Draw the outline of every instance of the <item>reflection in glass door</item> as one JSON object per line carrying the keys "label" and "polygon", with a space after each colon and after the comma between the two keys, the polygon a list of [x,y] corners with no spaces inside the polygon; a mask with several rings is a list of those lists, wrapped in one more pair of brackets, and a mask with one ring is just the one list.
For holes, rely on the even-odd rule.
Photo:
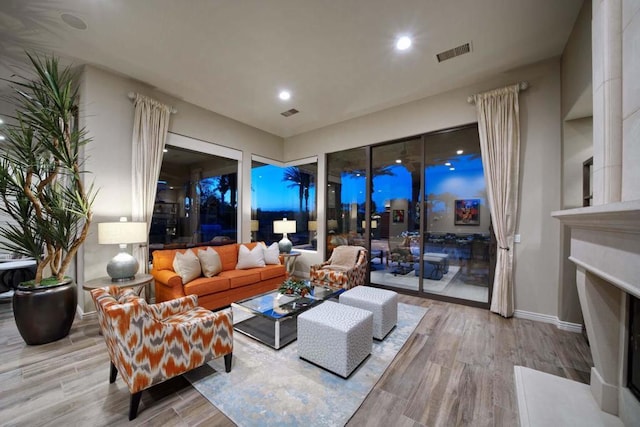
{"label": "reflection in glass door", "polygon": [[425,162],[424,175],[425,186],[424,195],[425,204],[424,215],[424,253],[422,259],[423,290],[427,293],[485,303],[489,302],[489,275],[490,215],[486,199],[486,190],[477,125],[452,131],[425,135],[424,158]]}
{"label": "reflection in glass door", "polygon": [[370,280],[372,284],[436,298],[451,299],[485,305],[489,303],[491,262],[495,244],[491,238],[490,215],[486,200],[486,190],[477,127],[477,124],[394,142],[327,154],[327,258],[336,245],[362,245],[370,249]]}
{"label": "reflection in glass door", "polygon": [[420,290],[420,267],[418,261],[422,257],[420,231],[420,207],[422,164],[422,138],[413,139],[373,147],[371,153],[371,169],[372,173],[371,190],[371,216],[370,221],[371,247],[371,283],[408,290],[416,291]]}

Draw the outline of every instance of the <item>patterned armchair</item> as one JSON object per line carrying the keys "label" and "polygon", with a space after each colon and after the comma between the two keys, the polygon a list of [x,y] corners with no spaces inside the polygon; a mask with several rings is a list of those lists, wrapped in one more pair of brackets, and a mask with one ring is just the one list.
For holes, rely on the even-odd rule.
{"label": "patterned armchair", "polygon": [[231,371],[233,341],[233,328],[232,313],[230,309],[213,312],[197,306],[197,296],[191,295],[157,304],[149,305],[131,289],[123,289],[116,286],[93,289],[91,293],[96,306],[101,330],[105,339],[111,362],[110,383],[115,382],[118,371],[131,392],[129,421],[136,417],[142,391],[156,384],[181,374],[202,365],[213,358],[224,356],[226,373]]}
{"label": "patterned armchair", "polygon": [[368,253],[366,249],[360,246],[352,246],[345,245],[335,247],[329,260],[317,265],[312,265],[310,269],[310,280],[313,282],[320,282],[328,284],[335,287],[341,287],[346,289],[350,289],[356,286],[364,284],[366,275]]}

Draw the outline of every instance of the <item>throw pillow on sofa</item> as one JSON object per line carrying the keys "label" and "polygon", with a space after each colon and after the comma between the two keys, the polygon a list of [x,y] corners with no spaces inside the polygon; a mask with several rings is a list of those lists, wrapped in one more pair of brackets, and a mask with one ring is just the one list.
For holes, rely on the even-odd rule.
{"label": "throw pillow on sofa", "polygon": [[269,264],[280,265],[279,252],[279,247],[276,241],[269,246],[267,248],[266,244],[262,243],[263,247],[264,256],[265,264]]}
{"label": "throw pillow on sofa", "polygon": [[265,262],[264,257],[263,246],[258,244],[251,251],[244,245],[239,246],[238,258],[238,262],[235,269],[246,269],[260,267],[265,267]]}
{"label": "throw pillow on sofa", "polygon": [[201,267],[203,275],[208,278],[213,277],[220,273],[222,270],[222,265],[221,260],[219,254],[215,250],[209,247],[205,250],[198,250],[197,254]]}
{"label": "throw pillow on sofa", "polygon": [[183,283],[187,283],[201,275],[201,266],[198,257],[189,249],[183,253],[177,252],[174,259],[173,266],[174,271],[181,277]]}

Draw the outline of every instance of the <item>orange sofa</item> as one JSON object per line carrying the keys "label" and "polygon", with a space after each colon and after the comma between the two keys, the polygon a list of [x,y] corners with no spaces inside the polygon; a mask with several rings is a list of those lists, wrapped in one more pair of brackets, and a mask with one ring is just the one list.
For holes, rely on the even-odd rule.
{"label": "orange sofa", "polygon": [[[173,268],[175,254],[179,252],[183,253],[188,249],[157,250],[153,252],[153,267],[151,273],[155,280],[155,294],[156,302],[162,302],[189,295],[197,295],[199,306],[212,310],[227,306],[233,302],[275,289],[288,277],[281,259],[281,264],[243,270],[237,270],[239,244],[230,244],[221,246],[211,246],[220,256],[223,271],[211,278],[201,276],[185,284]],[[245,243],[244,245],[252,250],[258,243]],[[207,246],[191,248],[191,251],[206,250]]]}

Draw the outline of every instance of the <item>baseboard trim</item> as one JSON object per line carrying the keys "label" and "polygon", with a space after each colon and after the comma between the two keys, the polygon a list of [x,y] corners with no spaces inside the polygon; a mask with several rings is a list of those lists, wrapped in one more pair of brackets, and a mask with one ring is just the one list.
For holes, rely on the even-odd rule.
{"label": "baseboard trim", "polygon": [[540,322],[553,324],[559,329],[571,332],[578,333],[582,333],[582,324],[573,323],[559,320],[557,316],[548,315],[520,310],[515,310],[514,317],[523,319],[536,321]]}

